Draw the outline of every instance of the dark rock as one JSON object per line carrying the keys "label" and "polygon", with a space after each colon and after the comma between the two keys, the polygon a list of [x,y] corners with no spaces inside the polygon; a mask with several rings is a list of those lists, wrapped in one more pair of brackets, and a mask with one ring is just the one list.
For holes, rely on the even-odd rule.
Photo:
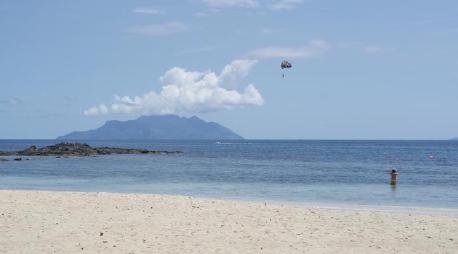
{"label": "dark rock", "polygon": [[[59,157],[62,156],[65,158],[71,156],[95,156],[99,155],[122,154],[165,154],[182,153],[179,151],[173,151],[151,150],[139,149],[117,148],[106,147],[94,148],[86,144],[74,143],[60,143],[58,144],[52,145],[41,148],[37,148],[36,146],[32,146],[26,149],[21,151],[11,152],[0,152],[0,156],[12,156],[16,155],[25,156],[55,156]],[[22,158],[17,158],[13,160],[22,160]]]}
{"label": "dark rock", "polygon": [[28,148],[23,151],[25,153],[32,153],[36,151],[37,149],[37,147],[33,145],[34,146],[32,146]]}

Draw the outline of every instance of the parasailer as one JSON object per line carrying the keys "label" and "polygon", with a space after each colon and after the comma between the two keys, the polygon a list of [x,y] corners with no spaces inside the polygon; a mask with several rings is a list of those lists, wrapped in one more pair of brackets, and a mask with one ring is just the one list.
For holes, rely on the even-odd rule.
{"label": "parasailer", "polygon": [[283,60],[281,64],[281,68],[283,69],[287,68],[288,69],[292,67],[292,64],[289,62],[285,60]]}
{"label": "parasailer", "polygon": [[[292,68],[292,64],[289,62],[285,60],[284,59],[281,63],[281,67],[282,71],[284,69],[288,69]],[[285,75],[283,72],[282,75],[283,79],[285,76]]]}

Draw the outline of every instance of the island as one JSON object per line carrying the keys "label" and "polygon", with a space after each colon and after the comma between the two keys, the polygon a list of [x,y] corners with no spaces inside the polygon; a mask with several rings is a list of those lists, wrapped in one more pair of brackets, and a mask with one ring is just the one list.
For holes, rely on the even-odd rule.
{"label": "island", "polygon": [[95,156],[100,155],[123,154],[172,154],[183,153],[179,151],[149,150],[143,149],[115,148],[111,147],[92,147],[87,144],[81,143],[60,143],[58,144],[52,145],[41,148],[37,148],[36,146],[32,146],[26,149],[19,151],[0,151],[0,156]]}
{"label": "island", "polygon": [[244,139],[242,137],[226,127],[214,122],[208,122],[201,119],[196,116],[189,117],[182,117],[175,115],[151,115],[147,116],[142,116],[137,119],[125,121],[114,120],[108,121],[102,126],[96,129],[85,131],[77,131],[58,137],[58,139],[70,141],[87,140],[162,140],[166,139],[171,140],[225,140]]}

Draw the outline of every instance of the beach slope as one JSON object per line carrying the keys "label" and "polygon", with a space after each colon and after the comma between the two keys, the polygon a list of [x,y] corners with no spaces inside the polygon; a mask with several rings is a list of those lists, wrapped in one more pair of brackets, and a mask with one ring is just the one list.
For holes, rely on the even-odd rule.
{"label": "beach slope", "polygon": [[135,194],[58,192],[0,190],[0,253],[455,253],[458,249],[458,220],[455,216],[415,214],[404,212],[383,212],[317,208],[296,206],[289,204],[278,204],[237,201],[229,201],[187,197]]}

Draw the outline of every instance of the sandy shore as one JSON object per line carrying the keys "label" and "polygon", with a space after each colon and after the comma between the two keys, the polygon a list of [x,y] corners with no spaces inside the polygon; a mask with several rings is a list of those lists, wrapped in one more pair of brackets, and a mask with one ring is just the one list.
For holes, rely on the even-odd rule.
{"label": "sandy shore", "polygon": [[0,194],[0,253],[429,253],[458,253],[458,218],[453,216],[416,214],[389,212],[361,211],[303,207],[299,206],[238,201],[229,201],[187,197],[133,194],[16,191],[2,190]]}

